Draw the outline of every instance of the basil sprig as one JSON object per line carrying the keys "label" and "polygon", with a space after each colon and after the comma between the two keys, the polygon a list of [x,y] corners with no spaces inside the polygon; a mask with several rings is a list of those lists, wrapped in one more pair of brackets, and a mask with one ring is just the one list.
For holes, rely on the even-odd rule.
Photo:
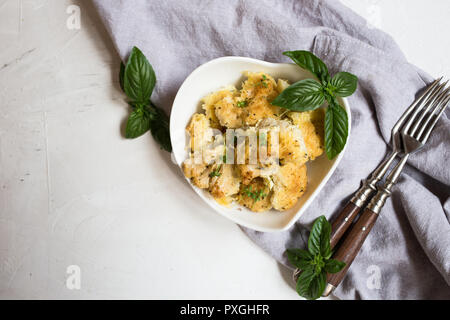
{"label": "basil sprig", "polygon": [[309,236],[308,243],[308,250],[296,249],[288,249],[286,252],[289,262],[294,266],[302,271],[298,278],[296,288],[299,295],[308,299],[313,300],[319,298],[325,290],[326,284],[327,273],[336,273],[340,271],[345,267],[345,263],[331,258],[332,252],[330,243],[331,225],[324,216],[320,216],[315,221]]}
{"label": "basil sprig", "polygon": [[164,150],[171,152],[172,148],[170,140],[169,127],[169,119],[162,109],[155,106],[150,100],[150,98],[156,83],[156,78],[154,70],[143,53],[136,47],[133,48],[126,64],[121,63],[119,76],[120,86],[130,100],[131,112],[127,122],[125,136],[127,138],[135,138],[140,136],[150,130],[154,138]]}
{"label": "basil sprig", "polygon": [[287,88],[276,98],[272,102],[272,104],[284,108],[295,111],[303,111],[314,110],[322,106],[326,99],[328,106],[325,118],[325,150],[328,158],[332,159],[343,150],[348,136],[348,118],[344,108],[340,107],[337,97],[347,97],[354,93],[357,87],[357,77],[351,73],[345,72],[339,72],[333,77],[330,76],[328,69],[324,62],[310,52],[306,51],[289,51],[282,53],[289,57],[299,66],[309,71],[316,76],[319,81],[311,79],[307,79],[296,82]]}

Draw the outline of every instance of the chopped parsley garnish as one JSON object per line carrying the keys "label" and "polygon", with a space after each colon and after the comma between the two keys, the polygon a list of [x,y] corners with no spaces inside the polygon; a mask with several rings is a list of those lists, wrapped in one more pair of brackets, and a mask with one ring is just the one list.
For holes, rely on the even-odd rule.
{"label": "chopped parsley garnish", "polygon": [[262,86],[264,86],[266,89],[268,86],[268,84],[266,82],[267,78],[265,74],[264,75],[263,73],[261,82]]}
{"label": "chopped parsley garnish", "polygon": [[244,101],[238,101],[237,103],[237,107],[242,108],[247,106],[248,105],[248,101],[246,100],[242,100]]}
{"label": "chopped parsley garnish", "polygon": [[248,186],[243,190],[244,194],[253,199],[254,202],[256,202],[260,200],[265,198],[268,195],[263,192],[263,189],[252,191],[252,186]]}
{"label": "chopped parsley garnish", "polygon": [[209,175],[209,177],[219,177],[221,174],[220,170],[221,170],[222,165],[220,165],[215,169],[217,170],[212,171]]}

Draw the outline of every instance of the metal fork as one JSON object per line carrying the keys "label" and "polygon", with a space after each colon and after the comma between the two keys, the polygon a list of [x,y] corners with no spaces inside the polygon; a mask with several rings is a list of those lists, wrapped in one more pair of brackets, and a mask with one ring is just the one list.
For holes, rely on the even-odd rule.
{"label": "metal fork", "polygon": [[332,249],[336,245],[343,235],[351,225],[361,209],[368,201],[373,194],[377,191],[376,185],[385,175],[395,158],[400,154],[404,152],[401,140],[401,135],[400,130],[406,122],[413,111],[418,109],[417,107],[422,103],[435,98],[439,92],[441,92],[447,83],[440,84],[441,78],[434,81],[425,91],[421,96],[417,98],[409,108],[404,112],[392,129],[391,133],[392,151],[390,155],[373,171],[369,178],[363,181],[363,184],[337,216],[332,225],[332,231],[330,240]]}
{"label": "metal fork", "polygon": [[332,258],[345,262],[346,266],[341,272],[334,274],[329,274],[327,280],[328,283],[323,296],[328,296],[341,281],[344,277],[347,271],[360,249],[366,238],[376,221],[381,210],[387,199],[391,194],[392,187],[396,184],[405,165],[410,155],[421,149],[427,141],[438,120],[445,110],[450,100],[450,87],[446,88],[447,82],[440,84],[442,78],[435,81],[426,91],[405,113],[399,120],[392,130],[392,136],[395,156],[392,159],[401,152],[403,155],[398,163],[386,178],[385,184],[381,187],[377,188],[378,191],[372,199]]}
{"label": "metal fork", "polygon": [[[433,100],[443,89],[446,85],[448,81],[441,84],[442,77],[433,82],[405,111],[395,124],[391,131],[392,152],[372,173],[368,179],[363,180],[362,186],[358,189],[350,200],[337,215],[332,224],[332,230],[330,238],[331,249],[333,249],[351,225],[361,209],[366,205],[371,196],[377,191],[377,183],[383,178],[396,157],[400,154],[404,153],[400,131],[414,110],[422,110],[417,107],[425,103]],[[301,270],[296,269],[293,274],[293,279],[296,282]]]}

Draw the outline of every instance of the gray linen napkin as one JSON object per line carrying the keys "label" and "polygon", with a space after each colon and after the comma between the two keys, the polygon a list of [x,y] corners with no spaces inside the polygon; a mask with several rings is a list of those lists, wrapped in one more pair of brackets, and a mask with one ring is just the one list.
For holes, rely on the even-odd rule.
{"label": "gray linen napkin", "polygon": [[[312,51],[326,62],[332,73],[343,70],[356,74],[359,79],[359,89],[350,99],[352,110],[352,132],[344,158],[332,177],[318,197],[290,230],[280,233],[264,233],[243,229],[248,236],[281,263],[288,265],[284,252],[286,248],[305,247],[309,227],[317,216],[323,214],[331,219],[360,185],[360,180],[368,175],[379,163],[389,150],[390,129],[404,110],[414,99],[419,90],[433,79],[407,62],[395,42],[386,34],[367,25],[366,21],[336,1],[289,0],[277,1],[260,0],[244,1],[197,1],[93,0],[96,7],[122,59],[126,58],[134,44],[142,49],[154,67],[158,77],[158,84],[153,98],[157,104],[169,110],[177,90],[187,75],[199,65],[219,56],[246,56],[273,62],[285,62],[289,60],[280,53],[286,50],[304,49]],[[450,123],[447,112],[439,122],[426,148],[411,158],[407,169],[346,277],[335,293],[340,299],[450,299],[450,173],[448,162],[450,155]]]}

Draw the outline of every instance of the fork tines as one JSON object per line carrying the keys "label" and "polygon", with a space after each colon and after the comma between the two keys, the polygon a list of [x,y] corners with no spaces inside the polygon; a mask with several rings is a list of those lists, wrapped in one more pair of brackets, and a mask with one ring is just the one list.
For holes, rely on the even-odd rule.
{"label": "fork tines", "polygon": [[401,130],[402,134],[411,136],[422,143],[426,142],[431,132],[438,120],[445,110],[450,100],[450,86],[447,85],[449,81],[442,82],[442,78],[435,80],[416,102],[412,104],[408,113],[413,112],[406,123]]}

